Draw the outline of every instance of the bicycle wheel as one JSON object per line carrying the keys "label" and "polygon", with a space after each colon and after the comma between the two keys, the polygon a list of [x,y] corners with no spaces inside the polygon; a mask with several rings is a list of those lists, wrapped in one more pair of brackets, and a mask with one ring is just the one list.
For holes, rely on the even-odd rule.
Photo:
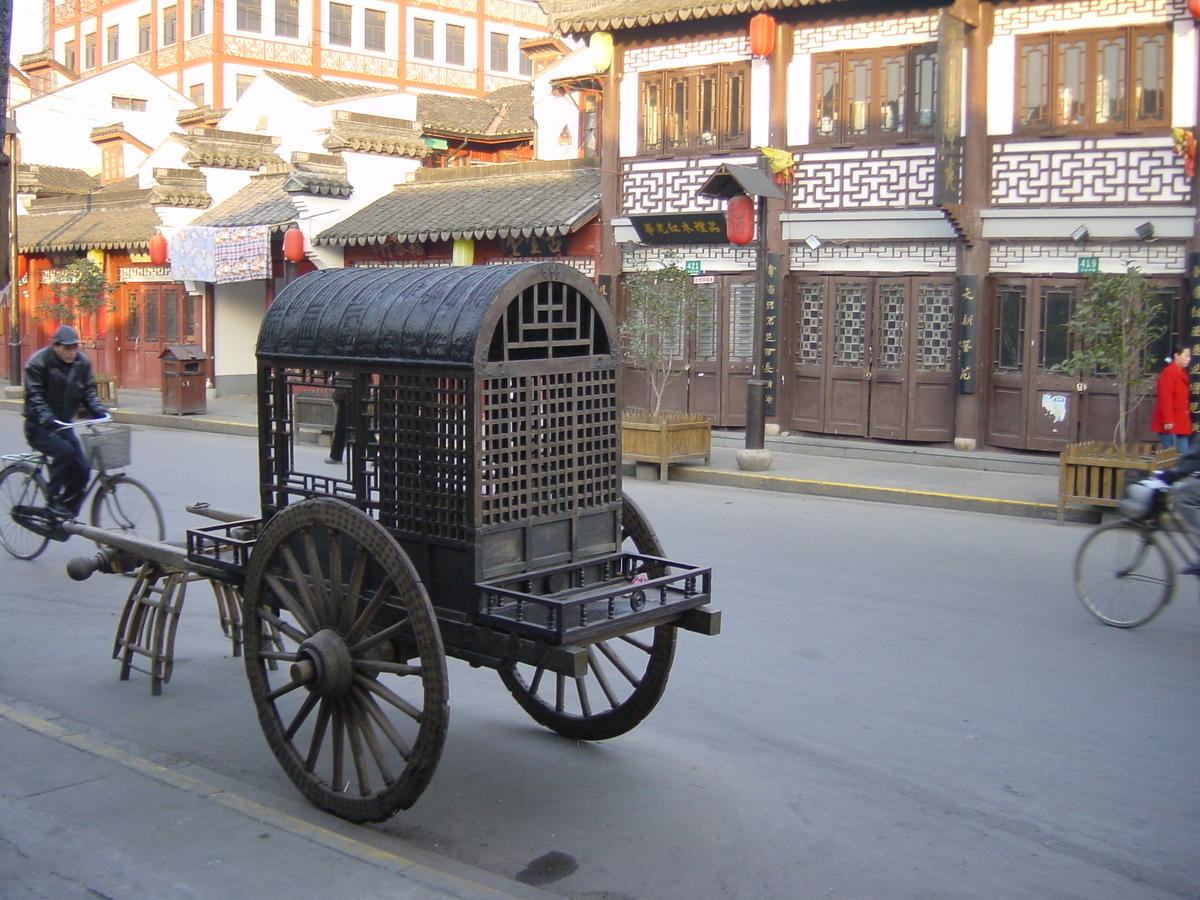
{"label": "bicycle wheel", "polygon": [[98,489],[93,500],[90,521],[94,527],[124,532],[148,539],[161,541],[165,539],[165,529],[162,511],[156,499],[147,487],[135,479],[121,474],[107,479]]}
{"label": "bicycle wheel", "polygon": [[4,468],[0,473],[0,542],[9,553],[19,559],[31,560],[38,556],[46,547],[50,537],[32,531],[20,524],[17,514],[20,507],[45,508],[47,504],[45,484],[35,466],[17,462]]}
{"label": "bicycle wheel", "polygon": [[1150,531],[1131,522],[1123,521],[1105,524],[1094,530],[1081,545],[1075,560],[1075,583],[1078,596],[1088,610],[1103,623],[1117,627],[1132,628],[1144,624],[1154,618],[1170,601],[1174,587],[1175,569],[1170,556]]}

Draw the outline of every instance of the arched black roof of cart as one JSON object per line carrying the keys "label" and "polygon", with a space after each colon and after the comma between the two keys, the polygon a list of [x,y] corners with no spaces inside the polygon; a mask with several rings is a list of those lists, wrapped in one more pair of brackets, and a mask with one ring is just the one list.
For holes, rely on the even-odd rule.
{"label": "arched black roof of cart", "polygon": [[260,329],[256,355],[263,359],[309,363],[337,362],[422,363],[472,365],[486,363],[492,335],[511,302],[539,283],[558,282],[582,297],[594,311],[593,319],[605,332],[600,343],[607,352],[616,353],[615,325],[610,308],[593,283],[575,268],[557,262],[483,266],[426,268],[341,268],[310,273],[286,285],[268,309]]}

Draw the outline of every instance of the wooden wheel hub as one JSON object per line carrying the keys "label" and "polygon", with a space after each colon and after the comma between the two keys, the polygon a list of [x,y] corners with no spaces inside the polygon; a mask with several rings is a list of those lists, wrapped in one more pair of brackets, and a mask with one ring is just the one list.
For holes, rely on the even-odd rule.
{"label": "wooden wheel hub", "polygon": [[331,628],[326,628],[317,632],[301,644],[297,652],[297,661],[291,665],[291,675],[293,680],[305,685],[310,691],[322,697],[343,697],[349,690],[353,680],[353,664],[349,649],[340,635]]}

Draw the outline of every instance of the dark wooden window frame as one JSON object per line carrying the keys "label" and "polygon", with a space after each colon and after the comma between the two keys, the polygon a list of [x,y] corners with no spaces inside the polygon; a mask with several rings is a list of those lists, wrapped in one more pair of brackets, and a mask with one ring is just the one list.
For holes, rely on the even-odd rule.
{"label": "dark wooden window frame", "polygon": [[178,5],[174,5],[163,8],[162,31],[162,40],[163,46],[170,46],[176,43],[179,38],[178,21]]}
{"label": "dark wooden window frame", "polygon": [[[1119,28],[1046,33],[1020,36],[1017,42],[1015,133],[1052,137],[1066,134],[1089,133],[1127,134],[1169,129],[1171,101],[1172,32],[1168,24]],[[1119,66],[1122,83],[1119,98],[1124,107],[1101,122],[1095,121],[1104,101],[1100,89],[1099,69],[1105,52],[1124,54],[1123,63]],[[1139,71],[1147,58],[1142,41],[1153,41],[1157,46],[1155,57],[1160,61],[1158,86],[1147,92]],[[1071,56],[1082,56],[1083,70],[1072,75]],[[1078,102],[1068,92],[1075,89],[1084,95]],[[1133,102],[1141,87],[1142,104]],[[1147,97],[1153,101],[1147,109]]]}
{"label": "dark wooden window frame", "polygon": [[750,146],[749,123],[750,64],[739,61],[702,67],[656,71],[642,74],[639,81],[639,149],[642,154],[660,156],[701,155],[746,149]]}
{"label": "dark wooden window frame", "polygon": [[928,144],[934,140],[938,109],[936,42],[816,54],[813,58],[813,99],[810,140],[814,144],[843,146],[873,144]]}
{"label": "dark wooden window frame", "polygon": [[112,25],[107,27],[106,32],[106,61],[110,64],[119,61],[120,57],[120,43],[119,36],[120,30],[119,25]]}

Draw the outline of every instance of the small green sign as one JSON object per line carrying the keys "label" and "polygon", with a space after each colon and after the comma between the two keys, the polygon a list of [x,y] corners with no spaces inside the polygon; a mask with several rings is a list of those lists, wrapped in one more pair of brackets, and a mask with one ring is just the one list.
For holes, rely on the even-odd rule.
{"label": "small green sign", "polygon": [[1098,257],[1077,257],[1078,274],[1098,274],[1100,270]]}
{"label": "small green sign", "polygon": [[685,273],[689,275],[700,275],[702,270],[700,260],[685,260]]}

